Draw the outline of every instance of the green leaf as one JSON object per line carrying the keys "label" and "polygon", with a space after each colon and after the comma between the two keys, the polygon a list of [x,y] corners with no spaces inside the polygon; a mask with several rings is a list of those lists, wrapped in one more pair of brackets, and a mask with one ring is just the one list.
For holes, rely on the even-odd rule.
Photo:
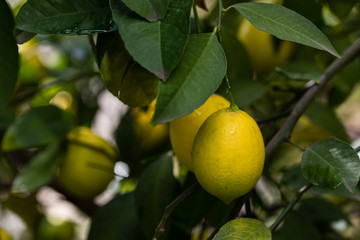
{"label": "green leaf", "polygon": [[2,143],[2,151],[10,151],[24,148],[42,146],[51,143],[57,142],[66,137],[67,132],[74,127],[74,121],[70,113],[61,110],[54,106],[45,106],[31,109],[18,117],[16,121],[11,124],[6,131]]}
{"label": "green leaf", "polygon": [[326,51],[339,58],[340,56],[325,35],[312,23],[309,20],[293,11],[280,5],[252,2],[248,2],[246,3],[240,3],[232,5],[237,11],[250,21],[253,25],[259,29],[275,36],[280,39],[291,41]]}
{"label": "green leaf", "polygon": [[97,58],[103,80],[107,88],[111,93],[119,98],[123,102],[131,107],[146,106],[150,104],[152,100],[156,98],[158,90],[158,78],[146,70],[133,60],[126,50],[122,41],[118,33],[115,32],[98,35],[97,44]]}
{"label": "green leaf", "polygon": [[117,240],[121,239],[132,240],[141,240],[146,238],[142,234],[140,227],[136,209],[134,193],[133,192],[125,195],[117,196],[105,205],[98,209],[95,214],[92,220],[90,231],[88,236],[88,240]]}
{"label": "green leaf", "polygon": [[58,35],[90,34],[113,31],[116,31],[116,26],[113,21],[108,1],[98,0],[60,0],[28,0],[21,8],[16,17],[16,27],[25,31],[43,34],[60,34]]}
{"label": "green leaf", "polygon": [[112,0],[110,1],[114,19],[119,28],[119,32],[125,44],[126,49],[135,60],[148,70],[158,76],[161,80],[166,80],[178,63],[184,51],[190,32],[190,10],[193,2],[189,0],[184,1],[170,0],[169,5],[168,13],[162,21],[150,22],[140,18],[128,9],[121,1]]}
{"label": "green leaf", "polygon": [[240,218],[228,222],[223,226],[220,229],[213,239],[214,240],[234,240],[238,239],[259,240],[272,240],[270,228],[269,230],[264,223],[258,220],[250,218]]}
{"label": "green leaf", "polygon": [[349,141],[349,138],[341,122],[338,118],[334,110],[332,109],[328,106],[324,104],[317,102],[312,102],[308,108],[305,113],[308,118],[315,124],[321,127],[327,131],[335,137],[338,138],[343,141]]}
{"label": "green leaf", "polygon": [[176,180],[173,175],[173,164],[171,151],[160,156],[157,160],[147,167],[141,176],[135,191],[136,203],[141,224],[147,238],[147,239],[151,239],[159,222],[164,214],[165,208],[168,204],[174,200],[177,194],[179,187]]}
{"label": "green leaf", "polygon": [[27,193],[32,192],[45,185],[50,182],[55,175],[57,169],[57,165],[61,160],[63,156],[60,148],[59,144],[52,144],[34,156],[30,163],[25,166],[19,173],[14,180],[12,187],[12,191],[16,193]]}
{"label": "green leaf", "polygon": [[159,20],[164,18],[167,12],[168,6],[168,0],[123,0],[127,7],[136,12],[136,13],[150,21],[154,21]]}
{"label": "green leaf", "polygon": [[2,20],[0,22],[0,46],[1,44],[0,53],[0,111],[1,115],[5,110],[9,102],[16,85],[18,69],[19,67],[19,59],[18,48],[15,39],[13,35],[14,22],[12,12],[7,4],[6,0],[0,0],[0,15]]}
{"label": "green leaf", "polygon": [[349,0],[345,1],[341,0],[322,0],[326,3],[327,3],[332,12],[339,18],[342,20],[345,20],[348,15],[351,11],[355,5],[355,4],[359,2],[358,0]]}
{"label": "green leaf", "polygon": [[152,121],[156,124],[167,122],[190,113],[195,109],[199,107],[216,91],[225,75],[227,63],[223,50],[214,33],[199,34],[191,35],[183,57],[177,68],[166,83],[159,82],[159,95],[157,101],[155,113]]}
{"label": "green leaf", "polygon": [[332,138],[320,141],[307,147],[302,157],[301,169],[306,180],[318,187],[325,188],[335,189],[342,183],[350,192],[354,192],[356,186],[359,180],[360,174],[360,160],[355,150],[347,143]]}

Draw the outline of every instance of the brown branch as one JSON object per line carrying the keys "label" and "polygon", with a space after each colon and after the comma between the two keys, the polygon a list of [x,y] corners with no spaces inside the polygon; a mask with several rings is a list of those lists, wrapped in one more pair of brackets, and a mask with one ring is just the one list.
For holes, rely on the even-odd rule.
{"label": "brown branch", "polygon": [[308,90],[299,101],[289,116],[286,121],[275,135],[269,142],[266,146],[266,159],[268,163],[271,156],[279,146],[279,145],[290,137],[292,131],[300,117],[305,111],[318,93],[323,89],[332,78],[338,72],[359,55],[360,51],[360,40],[358,40],[355,42],[343,52],[342,57],[335,60],[322,74],[319,79],[319,83],[314,85],[310,88]]}

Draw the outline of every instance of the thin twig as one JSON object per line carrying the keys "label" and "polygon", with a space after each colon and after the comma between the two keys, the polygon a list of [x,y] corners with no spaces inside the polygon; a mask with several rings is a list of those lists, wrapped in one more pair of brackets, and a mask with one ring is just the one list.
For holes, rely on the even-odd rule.
{"label": "thin twig", "polygon": [[201,29],[200,25],[199,18],[196,6],[196,2],[194,0],[193,5],[193,10],[195,22],[196,23],[197,33],[201,33]]}
{"label": "thin twig", "polygon": [[284,219],[289,212],[293,209],[296,204],[301,198],[304,193],[313,186],[312,184],[308,184],[300,189],[297,193],[296,198],[291,201],[281,213],[275,221],[270,227],[271,232],[274,232],[280,224]]}
{"label": "thin twig", "polygon": [[360,40],[358,40],[349,47],[344,51],[341,58],[335,60],[323,73],[320,77],[319,83],[308,89],[308,90],[299,101],[293,110],[290,115],[280,129],[275,135],[269,142],[266,147],[266,159],[268,163],[271,156],[279,146],[282,142],[289,138],[292,131],[300,117],[305,111],[317,94],[321,91],[337,72],[338,72],[359,55],[360,49]]}
{"label": "thin twig", "polygon": [[356,149],[355,147],[355,151],[359,153],[360,151],[360,147],[359,145]]}
{"label": "thin twig", "polygon": [[188,197],[194,193],[200,186],[198,182],[196,182],[191,186],[187,189],[172,202],[167,206],[161,220],[158,225],[155,231],[153,238],[153,240],[159,240],[160,238],[164,233],[166,229],[166,225],[168,219],[172,213],[179,205],[181,203]]}

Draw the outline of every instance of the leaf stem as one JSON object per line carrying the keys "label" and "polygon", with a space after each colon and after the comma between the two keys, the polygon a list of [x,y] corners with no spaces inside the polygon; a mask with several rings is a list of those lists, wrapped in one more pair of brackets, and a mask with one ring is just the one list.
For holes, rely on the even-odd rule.
{"label": "leaf stem", "polygon": [[281,213],[275,221],[270,227],[271,232],[274,232],[280,224],[285,218],[288,213],[293,209],[296,204],[301,198],[304,193],[313,186],[311,183],[303,187],[298,191],[296,196],[286,207]]}
{"label": "leaf stem", "polygon": [[159,240],[161,236],[165,233],[167,221],[168,219],[176,208],[177,207],[188,197],[194,193],[201,186],[196,182],[181,194],[172,202],[168,205],[167,205],[164,213],[156,229],[153,237],[152,240]]}
{"label": "leaf stem", "polygon": [[198,34],[199,33],[201,33],[201,30],[199,18],[196,6],[196,1],[194,1],[193,4],[193,10],[196,26]]}
{"label": "leaf stem", "polygon": [[354,149],[358,154],[360,151],[360,146],[359,146]]}
{"label": "leaf stem", "polygon": [[292,131],[300,117],[305,111],[318,93],[323,89],[336,73],[337,73],[358,56],[360,52],[360,38],[355,42],[344,51],[341,58],[338,58],[331,63],[322,74],[319,79],[319,83],[315,84],[306,91],[302,97],[298,102],[285,122],[276,134],[271,139],[266,146],[266,160],[268,163],[271,156],[280,145],[284,141],[289,138]]}
{"label": "leaf stem", "polygon": [[304,148],[297,144],[293,142],[288,139],[288,140],[285,141],[287,142],[299,150],[303,152],[305,152],[305,148]]}

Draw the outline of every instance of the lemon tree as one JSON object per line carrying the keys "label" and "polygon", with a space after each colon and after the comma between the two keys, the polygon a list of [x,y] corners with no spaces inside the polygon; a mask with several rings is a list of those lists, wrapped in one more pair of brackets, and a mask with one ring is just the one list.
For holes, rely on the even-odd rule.
{"label": "lemon tree", "polygon": [[[359,0],[294,1],[290,0],[108,0],[38,0],[16,1],[0,0],[0,227],[30,239],[59,238],[116,240],[239,239],[357,239],[360,229],[356,213],[360,196],[358,183],[360,175],[359,144],[360,58],[359,27]],[[65,205],[82,212],[80,220],[74,213],[61,210],[49,193],[58,197]],[[13,215],[24,224],[11,225]],[[54,221],[59,213],[63,224]],[[109,142],[99,137],[106,135]],[[90,129],[96,125],[96,134]]]}

